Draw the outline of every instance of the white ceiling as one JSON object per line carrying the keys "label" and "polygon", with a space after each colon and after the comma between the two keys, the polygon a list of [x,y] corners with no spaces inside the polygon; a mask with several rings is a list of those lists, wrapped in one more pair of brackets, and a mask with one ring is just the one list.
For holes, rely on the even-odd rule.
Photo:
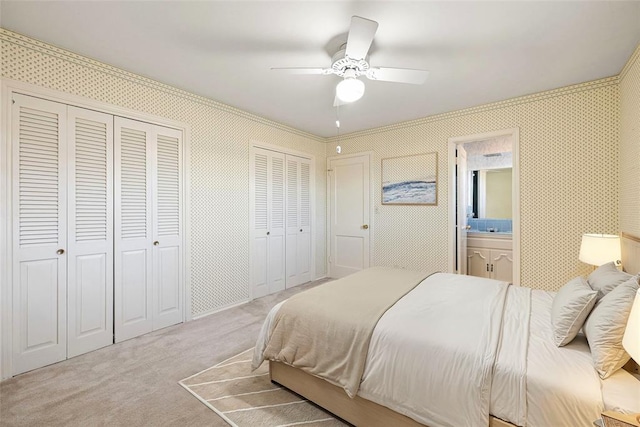
{"label": "white ceiling", "polygon": [[428,69],[431,75],[423,86],[366,81],[366,93],[360,101],[340,108],[341,134],[436,114],[618,74],[640,40],[640,1],[516,2],[280,1],[218,1],[202,2],[168,1],[127,2],[67,1],[1,1],[0,26],[49,43],[320,136],[335,136],[336,109],[332,106],[337,76],[283,75],[270,71],[270,67],[330,67],[330,52],[340,36],[345,37],[353,14],[380,22],[369,59],[372,66]]}

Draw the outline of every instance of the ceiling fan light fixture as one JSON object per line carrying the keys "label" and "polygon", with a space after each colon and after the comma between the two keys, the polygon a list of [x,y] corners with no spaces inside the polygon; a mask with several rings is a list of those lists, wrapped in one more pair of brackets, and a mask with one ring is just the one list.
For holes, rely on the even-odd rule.
{"label": "ceiling fan light fixture", "polygon": [[343,102],[348,103],[356,101],[360,99],[363,95],[365,90],[365,86],[364,82],[354,77],[346,77],[336,85],[336,94],[339,99]]}

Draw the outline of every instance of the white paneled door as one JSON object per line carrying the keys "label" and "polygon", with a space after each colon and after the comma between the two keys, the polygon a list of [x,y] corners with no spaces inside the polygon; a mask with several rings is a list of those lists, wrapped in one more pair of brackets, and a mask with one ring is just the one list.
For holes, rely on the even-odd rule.
{"label": "white paneled door", "polygon": [[286,155],[286,192],[287,196],[286,209],[286,288],[292,287],[311,281],[311,238],[310,185],[311,163],[309,159],[301,158],[296,156]]}
{"label": "white paneled door", "polygon": [[153,331],[152,314],[152,200],[152,125],[115,116],[115,239],[114,244],[115,259],[114,296],[115,301],[114,326],[116,343],[121,341]]}
{"label": "white paneled door", "polygon": [[[183,131],[19,94],[12,93],[10,141],[11,163],[12,282],[11,289],[11,374],[15,375],[158,329],[183,322],[183,257]],[[284,157],[280,163],[282,216],[280,221],[284,223]],[[280,234],[284,241],[284,225]],[[284,289],[284,269],[281,284]]]}
{"label": "white paneled door", "polygon": [[369,156],[365,155],[329,159],[329,222],[330,226],[329,271],[330,276],[334,278],[340,278],[369,267],[370,209],[370,179]]}
{"label": "white paneled door", "polygon": [[115,341],[119,342],[158,329],[182,322],[182,183],[181,158],[182,133],[179,131],[129,119],[115,117],[115,303]]}
{"label": "white paneled door", "polygon": [[251,297],[256,298],[310,281],[312,276],[311,247],[312,162],[310,159],[254,146],[250,153],[250,248],[251,252],[250,269],[250,279]]}
{"label": "white paneled door", "polygon": [[68,231],[68,327],[68,358],[109,345],[113,343],[113,116],[89,110],[72,107],[68,107]]}
{"label": "white paneled door", "polygon": [[250,158],[250,213],[251,265],[251,277],[252,297],[256,298],[285,289],[285,154],[258,148],[253,148]]}
{"label": "white paneled door", "polygon": [[152,196],[153,202],[153,279],[153,330],[180,323],[183,317],[182,284],[182,210],[182,132],[178,130],[154,126],[152,137],[154,147],[153,190]]}
{"label": "white paneled door", "polygon": [[14,94],[12,110],[12,143],[13,186],[12,190],[13,226],[13,263],[12,374],[17,374],[65,359],[67,352],[67,271],[66,267],[67,249],[67,201],[66,146],[67,106],[31,97]]}

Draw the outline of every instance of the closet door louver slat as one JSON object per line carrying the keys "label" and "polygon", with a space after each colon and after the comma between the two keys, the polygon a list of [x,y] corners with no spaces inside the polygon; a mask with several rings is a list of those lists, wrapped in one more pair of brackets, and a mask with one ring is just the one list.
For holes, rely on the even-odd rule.
{"label": "closet door louver slat", "polygon": [[298,162],[294,159],[288,158],[287,161],[287,227],[296,228],[298,225]]}
{"label": "closet door louver slat", "polygon": [[271,228],[280,229],[284,229],[284,224],[285,200],[284,196],[285,190],[284,175],[284,160],[279,158],[274,157],[272,161],[272,190],[271,213],[272,211],[271,220]]}
{"label": "closet door louver slat", "polygon": [[135,238],[143,238],[147,237],[146,221],[147,217],[147,179],[146,132],[135,129],[121,128],[121,155],[120,159],[121,170],[122,221],[121,225],[122,229],[121,239]]}
{"label": "closet door louver slat", "polygon": [[[21,246],[48,244],[57,244],[59,240],[59,173],[59,123],[57,114],[25,107],[19,109],[20,116],[19,141],[19,206],[23,212],[31,210],[41,211],[40,219],[48,223],[48,227],[43,227],[31,218],[27,216],[19,215],[19,237]],[[32,238],[30,232],[37,225],[39,239]],[[38,184],[42,179],[46,179],[51,186],[42,187]],[[42,151],[43,147],[51,151]]]}
{"label": "closet door louver slat", "polygon": [[268,209],[267,204],[267,165],[268,159],[267,155],[261,154],[256,154],[254,158],[254,164],[253,168],[254,172],[254,181],[253,185],[255,186],[254,197],[255,208],[254,209],[253,228],[259,230],[267,230],[267,213]]}
{"label": "closet door louver slat", "polygon": [[[97,240],[96,236],[102,240],[106,241],[109,226],[107,205],[109,201],[108,186],[107,174],[109,170],[107,151],[112,149],[111,145],[107,147],[107,137],[106,130],[108,123],[92,122],[77,117],[76,122],[76,149],[75,168],[76,184],[75,188],[76,198],[76,241]],[[88,151],[79,150],[78,138],[80,126],[95,128],[95,134],[91,141],[86,140],[93,145],[93,150]],[[106,121],[111,117],[107,116]]]}
{"label": "closet door louver slat", "polygon": [[178,236],[180,229],[180,185],[179,178],[180,166],[179,159],[180,147],[178,138],[173,138],[163,135],[159,135],[157,139],[158,148],[157,155],[157,181],[158,227],[157,231],[158,237],[171,236]]}
{"label": "closet door louver slat", "polygon": [[306,163],[301,163],[300,198],[300,225],[303,227],[310,227],[310,164],[305,162]]}

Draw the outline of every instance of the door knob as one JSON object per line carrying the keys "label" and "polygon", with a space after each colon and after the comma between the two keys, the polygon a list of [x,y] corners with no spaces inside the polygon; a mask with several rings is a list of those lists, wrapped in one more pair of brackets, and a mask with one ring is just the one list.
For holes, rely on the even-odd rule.
{"label": "door knob", "polygon": [[465,228],[466,230],[470,230],[471,228],[471,226],[470,225],[466,225]]}
{"label": "door knob", "polygon": [[302,230],[304,229],[300,229],[300,232],[304,231]]}
{"label": "door knob", "polygon": [[361,227],[366,230],[367,229],[370,227],[366,224]]}
{"label": "door knob", "polygon": [[65,254],[63,253],[65,252],[64,249],[59,249],[55,252],[59,255]]}
{"label": "door knob", "polygon": [[270,232],[268,231],[267,230],[266,235],[270,235]]}
{"label": "door knob", "polygon": [[158,246],[159,245],[159,241],[154,241],[153,244],[154,246]]}

